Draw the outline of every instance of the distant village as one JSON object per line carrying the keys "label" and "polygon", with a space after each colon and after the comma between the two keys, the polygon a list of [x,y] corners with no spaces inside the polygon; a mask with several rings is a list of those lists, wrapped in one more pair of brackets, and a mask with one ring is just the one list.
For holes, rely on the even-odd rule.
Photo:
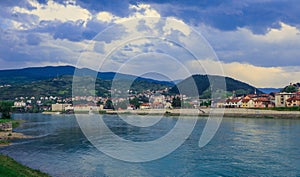
{"label": "distant village", "polygon": [[76,111],[84,111],[119,110],[151,109],[162,109],[185,108],[194,108],[196,109],[206,107],[229,108],[263,108],[286,107],[300,107],[300,88],[297,88],[298,90],[294,92],[282,92],[266,94],[256,94],[256,93],[240,96],[236,96],[234,92],[228,98],[219,100],[215,102],[209,99],[202,99],[189,97],[185,95],[168,95],[164,94],[166,90],[148,91],[138,94],[132,94],[125,98],[108,98],[88,96],[79,96],[68,98],[64,98],[53,96],[35,98],[37,97],[21,97],[15,98],[13,109],[17,112],[57,112],[72,113]]}

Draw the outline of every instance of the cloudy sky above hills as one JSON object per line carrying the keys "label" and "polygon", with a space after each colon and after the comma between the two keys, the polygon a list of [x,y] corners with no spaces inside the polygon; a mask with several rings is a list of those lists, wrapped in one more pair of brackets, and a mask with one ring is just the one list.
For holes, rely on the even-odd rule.
{"label": "cloudy sky above hills", "polygon": [[194,73],[223,74],[247,82],[258,87],[281,87],[293,82],[299,82],[300,70],[300,9],[299,2],[295,0],[284,1],[276,0],[212,1],[204,1],[184,0],[180,1],[158,0],[140,1],[112,0],[89,0],[67,1],[59,0],[53,1],[37,0],[1,0],[0,5],[2,9],[0,13],[0,69],[20,68],[32,66],[61,65],[72,65],[80,67],[88,67],[105,71],[111,70],[140,75],[150,72],[157,72],[173,79],[180,79]]}

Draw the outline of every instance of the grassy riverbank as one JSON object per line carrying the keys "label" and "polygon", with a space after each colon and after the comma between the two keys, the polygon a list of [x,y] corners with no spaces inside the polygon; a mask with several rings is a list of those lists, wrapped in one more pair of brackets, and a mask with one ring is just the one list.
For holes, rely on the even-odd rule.
{"label": "grassy riverbank", "polygon": [[13,123],[12,124],[12,128],[16,128],[17,127],[23,122],[25,122],[23,120],[19,120],[5,119],[0,119],[0,123],[9,122]]}
{"label": "grassy riverbank", "polygon": [[41,172],[38,170],[34,170],[27,167],[17,162],[13,159],[9,157],[4,155],[0,155],[0,177],[24,177],[22,176],[31,177],[46,177],[50,176],[46,174]]}

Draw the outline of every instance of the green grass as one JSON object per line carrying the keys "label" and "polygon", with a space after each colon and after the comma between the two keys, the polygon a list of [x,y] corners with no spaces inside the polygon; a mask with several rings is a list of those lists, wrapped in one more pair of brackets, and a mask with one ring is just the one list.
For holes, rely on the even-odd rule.
{"label": "green grass", "polygon": [[298,106],[294,106],[296,107],[280,107],[266,108],[249,108],[252,109],[257,109],[268,110],[283,111],[300,111],[300,107]]}
{"label": "green grass", "polygon": [[0,177],[46,177],[50,176],[46,174],[41,172],[38,170],[34,170],[27,167],[17,162],[11,158],[7,156],[3,155],[0,155]]}
{"label": "green grass", "polygon": [[12,128],[16,128],[17,127],[23,122],[25,122],[23,120],[19,120],[5,119],[0,119],[0,123],[8,122],[12,122]]}
{"label": "green grass", "polygon": [[9,145],[11,143],[9,141],[5,140],[0,140],[0,145]]}
{"label": "green grass", "polygon": [[297,107],[278,107],[272,108],[272,110],[283,111],[300,111],[300,107],[299,106]]}

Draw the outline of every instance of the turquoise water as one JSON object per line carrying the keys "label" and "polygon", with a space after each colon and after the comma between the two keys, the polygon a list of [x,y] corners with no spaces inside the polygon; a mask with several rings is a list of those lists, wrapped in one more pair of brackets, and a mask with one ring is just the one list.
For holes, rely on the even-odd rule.
{"label": "turquoise water", "polygon": [[[116,160],[108,156],[97,150],[84,136],[75,118],[71,115],[16,114],[13,118],[27,120],[16,131],[33,136],[35,138],[15,141],[12,146],[4,147],[0,148],[0,153],[7,154],[23,164],[28,166],[48,173],[53,176],[300,176],[300,120],[267,119],[229,118],[224,118],[220,127],[215,136],[209,144],[202,148],[198,148],[198,141],[207,119],[199,119],[192,133],[182,146],[167,156],[154,161],[139,163],[132,163]],[[164,118],[154,126],[147,128],[137,128],[130,126],[113,116],[104,115],[105,123],[117,134],[122,137],[136,141],[151,141],[167,133],[176,124],[176,118]]]}

